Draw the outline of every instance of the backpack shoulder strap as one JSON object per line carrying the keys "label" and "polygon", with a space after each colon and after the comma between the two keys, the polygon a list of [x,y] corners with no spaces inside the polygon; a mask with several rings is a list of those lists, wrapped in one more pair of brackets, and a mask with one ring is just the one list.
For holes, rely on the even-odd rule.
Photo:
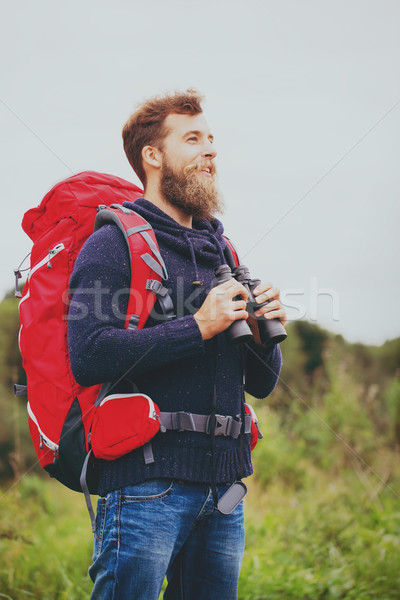
{"label": "backpack shoulder strap", "polygon": [[237,266],[239,266],[240,262],[238,253],[233,243],[227,236],[223,235],[224,240],[225,238],[226,245],[224,251],[224,255],[228,265],[229,265],[232,270]]}
{"label": "backpack shoulder strap", "polygon": [[125,328],[137,329],[143,327],[158,297],[163,316],[167,320],[174,318],[172,301],[161,281],[169,279],[165,264],[161,256],[154,232],[150,224],[136,212],[121,205],[114,204],[109,207],[101,207],[96,217],[94,227],[95,231],[105,224],[115,223],[123,234],[128,246],[130,259],[131,273],[131,279],[129,299],[125,324]]}

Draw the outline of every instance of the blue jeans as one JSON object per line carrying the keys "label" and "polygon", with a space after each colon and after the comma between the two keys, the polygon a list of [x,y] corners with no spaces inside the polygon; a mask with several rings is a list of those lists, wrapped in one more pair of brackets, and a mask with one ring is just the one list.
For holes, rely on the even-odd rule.
{"label": "blue jeans", "polygon": [[[243,503],[239,504],[231,515],[224,515],[215,509],[211,491],[208,486],[160,479],[155,479],[112,492],[98,501],[93,563],[88,572],[94,583],[91,600],[157,600],[166,574],[168,583],[164,596],[164,600],[235,600],[237,596],[237,587],[244,547],[244,524]],[[229,488],[226,484],[217,487],[219,497]]]}

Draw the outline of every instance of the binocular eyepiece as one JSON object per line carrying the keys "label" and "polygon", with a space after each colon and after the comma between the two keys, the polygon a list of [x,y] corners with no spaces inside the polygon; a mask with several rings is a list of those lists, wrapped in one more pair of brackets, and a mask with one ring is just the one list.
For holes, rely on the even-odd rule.
{"label": "binocular eyepiece", "polygon": [[[219,285],[233,278],[240,282],[245,287],[249,294],[246,309],[249,314],[253,315],[257,322],[261,343],[266,349],[270,349],[275,345],[283,341],[287,338],[287,334],[279,319],[266,319],[263,315],[260,317],[255,317],[254,313],[258,309],[268,304],[270,300],[260,304],[256,302],[253,291],[261,282],[259,279],[252,279],[248,268],[244,265],[239,265],[232,271],[228,264],[223,264],[216,269],[215,274],[216,282],[215,286]],[[249,326],[245,319],[240,319],[233,322],[225,332],[229,343],[236,344],[246,342],[254,337]],[[241,297],[235,297],[235,301]]]}

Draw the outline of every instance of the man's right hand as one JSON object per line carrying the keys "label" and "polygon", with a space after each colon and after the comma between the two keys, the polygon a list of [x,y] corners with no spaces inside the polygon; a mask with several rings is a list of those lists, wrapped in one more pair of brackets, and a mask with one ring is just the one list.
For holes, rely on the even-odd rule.
{"label": "man's right hand", "polygon": [[[232,278],[230,280],[218,285],[210,290],[204,302],[198,311],[193,315],[199,327],[203,340],[209,339],[228,328],[235,320],[243,319],[247,319],[249,315],[246,310],[246,301],[249,294],[243,285]],[[232,300],[238,296],[242,299]]]}

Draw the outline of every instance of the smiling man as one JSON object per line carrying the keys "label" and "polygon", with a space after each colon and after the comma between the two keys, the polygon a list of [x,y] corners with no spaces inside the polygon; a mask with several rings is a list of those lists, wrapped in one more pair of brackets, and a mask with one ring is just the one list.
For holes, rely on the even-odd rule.
{"label": "smiling man", "polygon": [[[163,141],[161,153],[148,146],[144,150],[143,155],[148,165],[161,170],[160,176],[150,177],[146,192],[146,197],[156,199],[160,208],[167,205],[174,206],[187,217],[183,226],[192,227],[192,218],[201,219],[210,219],[218,212],[222,212],[223,204],[215,184],[216,167],[213,161],[216,155],[213,145],[213,138],[204,117],[201,113],[193,116],[189,115],[170,114],[165,120],[165,126],[169,133]],[[171,156],[171,164],[167,158]],[[201,153],[199,157],[199,148]]]}
{"label": "smiling man", "polygon": [[[151,145],[144,146],[139,160],[143,161],[143,167],[137,164],[137,152],[131,151],[132,139],[136,132],[134,124],[136,119],[140,124],[142,115],[135,113],[125,126],[123,134],[126,153],[135,171],[139,174],[143,168],[142,180],[145,185],[145,197],[164,210],[168,207],[169,212],[174,206],[173,215],[175,219],[182,212],[184,216],[182,226],[191,227],[193,218],[200,219],[212,219],[215,213],[222,212],[223,204],[215,184],[216,168],[214,162],[216,154],[213,143],[213,137],[202,112],[184,114],[172,113],[165,117],[163,128],[165,135],[157,146]],[[153,124],[145,124],[150,129]],[[192,110],[198,110],[197,104]],[[148,109],[152,106],[150,100]]]}
{"label": "smiling man", "polygon": [[[144,185],[144,198],[124,205],[135,210],[152,225],[168,274],[167,287],[177,318],[161,323],[155,310],[142,329],[125,329],[121,316],[126,314],[128,297],[118,292],[130,287],[129,254],[121,231],[110,223],[91,235],[77,259],[70,285],[74,292],[69,313],[73,314],[85,303],[87,318],[69,320],[69,343],[71,363],[77,381],[83,385],[130,380],[166,413],[185,413],[185,422],[158,433],[151,441],[151,452],[141,447],[114,461],[99,461],[100,492],[93,562],[89,572],[94,582],[92,600],[157,600],[166,574],[168,584],[163,598],[193,600],[235,600],[244,546],[243,501],[225,515],[217,503],[232,484],[251,474],[250,431],[244,424],[244,389],[257,398],[266,398],[274,388],[282,364],[279,345],[267,350],[257,343],[257,326],[246,310],[247,290],[233,278],[215,287],[215,270],[225,263],[223,225],[214,215],[224,208],[215,180],[216,176],[214,140],[201,108],[202,97],[192,89],[185,92],[157,97],[144,102],[129,119],[123,129],[124,149],[131,165]],[[286,319],[277,288],[268,283],[258,284],[257,301],[273,300],[259,310],[260,317]],[[255,337],[245,345],[230,345],[224,331],[238,319],[248,319]],[[98,318],[95,295],[86,293],[99,284],[110,292],[102,297],[102,320]],[[217,414],[219,424],[234,423],[237,429],[210,426],[210,415]]]}

